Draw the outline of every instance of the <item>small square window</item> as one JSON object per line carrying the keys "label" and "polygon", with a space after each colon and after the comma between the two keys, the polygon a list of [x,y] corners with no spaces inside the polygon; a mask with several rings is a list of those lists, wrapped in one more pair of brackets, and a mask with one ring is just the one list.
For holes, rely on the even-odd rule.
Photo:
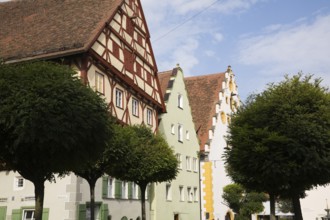
{"label": "small square window", "polygon": [[104,94],[104,75],[98,72],[96,72],[95,75],[95,90],[100,93],[103,94]]}
{"label": "small square window", "polygon": [[17,176],[16,178],[15,176],[14,183],[14,189],[16,190],[20,190],[24,188],[24,185],[25,181],[23,177],[19,176]]}
{"label": "small square window", "polygon": [[132,113],[133,115],[138,117],[139,115],[139,101],[137,99],[133,98],[132,101]]}
{"label": "small square window", "polygon": [[147,108],[147,123],[148,125],[152,125],[153,124],[152,111],[151,109]]}
{"label": "small square window", "polygon": [[116,106],[120,108],[123,108],[123,91],[119,89],[116,89]]}

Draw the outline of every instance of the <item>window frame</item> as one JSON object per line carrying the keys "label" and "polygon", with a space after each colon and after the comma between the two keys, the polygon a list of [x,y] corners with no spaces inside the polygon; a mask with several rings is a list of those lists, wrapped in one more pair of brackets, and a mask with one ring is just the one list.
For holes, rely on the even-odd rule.
{"label": "window frame", "polygon": [[116,99],[116,107],[123,109],[123,104],[124,100],[123,95],[123,90],[122,90],[118,88],[117,87],[115,91]]}
{"label": "window frame", "polygon": [[153,112],[151,108],[147,108],[146,113],[146,120],[148,125],[152,126],[153,124],[153,116],[152,118],[153,113],[152,115]]}
{"label": "window frame", "polygon": [[[34,220],[35,218],[34,219],[35,211],[34,209],[23,209],[22,212],[22,220]],[[31,218],[25,218],[28,216],[26,216],[28,212],[32,212],[32,214]]]}
{"label": "window frame", "polygon": [[178,169],[182,170],[183,167],[182,162],[182,156],[179,152],[178,154],[177,152],[176,157],[178,161]]}
{"label": "window frame", "polygon": [[105,92],[105,75],[97,71],[95,73],[95,91],[101,94],[104,94]]}
{"label": "window frame", "polygon": [[190,156],[186,156],[186,169],[187,171],[191,171],[191,157]]}
{"label": "window frame", "polygon": [[14,179],[14,190],[20,190],[24,189],[25,183],[25,179],[21,176],[15,176]]}
{"label": "window frame", "polygon": [[178,93],[178,108],[183,109],[183,95],[180,93]]}
{"label": "window frame", "polygon": [[185,196],[184,187],[185,186],[181,185],[179,187],[179,194],[180,202],[184,202],[185,200]]}
{"label": "window frame", "polygon": [[139,102],[136,98],[132,98],[132,115],[136,117],[139,117]]}
{"label": "window frame", "polygon": [[171,188],[171,184],[169,183],[167,183],[166,186],[166,190],[165,194],[166,198],[166,201],[172,201],[172,194],[171,190],[172,192]]}
{"label": "window frame", "polygon": [[184,125],[180,124],[178,126],[178,140],[179,142],[183,142],[183,126]]}

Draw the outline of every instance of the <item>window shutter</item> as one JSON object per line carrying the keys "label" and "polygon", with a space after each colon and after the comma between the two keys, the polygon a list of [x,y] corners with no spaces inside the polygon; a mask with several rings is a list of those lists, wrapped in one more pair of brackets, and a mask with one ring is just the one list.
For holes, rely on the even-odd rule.
{"label": "window shutter", "polygon": [[102,198],[107,198],[108,196],[108,178],[107,176],[103,176],[102,179]]}
{"label": "window shutter", "polygon": [[121,196],[122,186],[122,181],[118,180],[115,180],[115,198],[121,198],[122,194]]}
{"label": "window shutter", "polygon": [[101,220],[108,220],[109,211],[108,206],[108,204],[102,204],[101,207]]}
{"label": "window shutter", "polygon": [[49,218],[49,208],[45,208],[43,209],[42,220],[48,220]]}
{"label": "window shutter", "polygon": [[22,215],[21,217],[22,213],[22,210],[20,209],[13,209],[12,212],[12,220],[21,220],[22,219]]}
{"label": "window shutter", "polygon": [[6,213],[7,207],[0,207],[0,219],[6,219]]}
{"label": "window shutter", "polygon": [[86,204],[79,204],[78,207],[78,220],[86,220]]}
{"label": "window shutter", "polygon": [[132,199],[133,198],[132,195],[133,195],[132,188],[133,188],[132,185],[134,183],[130,182],[128,184],[128,199]]}

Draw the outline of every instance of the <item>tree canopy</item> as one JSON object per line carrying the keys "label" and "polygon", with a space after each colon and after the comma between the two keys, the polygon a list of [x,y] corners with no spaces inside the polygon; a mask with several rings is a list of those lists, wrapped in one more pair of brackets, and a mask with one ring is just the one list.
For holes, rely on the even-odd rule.
{"label": "tree canopy", "polygon": [[[234,181],[240,183],[246,187],[255,190],[268,192],[272,195],[283,195],[293,198],[299,203],[299,196],[303,195],[305,190],[317,185],[329,183],[330,178],[330,95],[327,88],[321,86],[321,79],[315,79],[310,75],[305,76],[300,73],[290,78],[286,76],[282,82],[269,84],[266,90],[259,94],[250,96],[247,102],[233,117],[229,129],[228,143],[231,147],[227,148],[225,154],[228,170]],[[296,220],[301,218],[301,210],[296,206]]]}
{"label": "tree canopy", "polygon": [[263,206],[263,202],[267,200],[266,194],[250,191],[245,190],[244,187],[239,184],[233,184],[225,186],[223,190],[224,192],[222,196],[225,201],[226,201],[228,206],[236,213],[236,215],[235,219],[242,220],[249,220],[251,215],[252,214],[262,212],[264,208]]}
{"label": "tree canopy", "polygon": [[2,160],[12,169],[19,172],[23,177],[34,183],[36,198],[36,219],[41,220],[44,189],[44,181],[54,179],[54,173],[62,173],[84,165],[83,161],[97,158],[104,149],[110,132],[109,115],[104,100],[89,88],[83,85],[80,79],[75,77],[76,72],[68,67],[48,62],[29,62],[17,64],[0,64],[0,149]]}
{"label": "tree canopy", "polygon": [[153,134],[150,128],[143,125],[135,125],[131,126],[118,127],[120,128],[116,130],[115,136],[117,140],[113,142],[114,147],[110,148],[109,157],[112,162],[107,174],[122,180],[135,182],[141,188],[142,212],[142,220],[145,220],[145,209],[144,205],[145,195],[145,189],[149,183],[169,181],[176,177],[178,170],[178,162],[172,149],[168,145],[165,139],[159,134]]}

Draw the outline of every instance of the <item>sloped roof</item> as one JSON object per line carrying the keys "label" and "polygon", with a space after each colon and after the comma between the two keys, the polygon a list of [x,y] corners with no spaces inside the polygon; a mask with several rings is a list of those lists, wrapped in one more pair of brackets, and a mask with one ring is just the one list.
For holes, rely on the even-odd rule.
{"label": "sloped roof", "polygon": [[125,0],[15,0],[17,1],[4,2],[0,3],[0,57],[6,61],[10,61],[42,57],[55,57],[83,52],[87,50],[104,26],[112,17],[118,8]]}
{"label": "sloped roof", "polygon": [[194,122],[196,131],[198,131],[198,136],[200,140],[201,144],[201,150],[204,150],[205,143],[207,143],[208,139],[208,132],[212,127],[212,118],[216,112],[216,105],[219,101],[219,93],[222,89],[222,83],[225,78],[225,73],[218,73],[214,74],[192,77],[185,77],[185,83],[188,93],[189,102],[191,107],[193,120]]}
{"label": "sloped roof", "polygon": [[166,92],[169,87],[170,89],[172,85],[170,79],[172,76],[176,76],[178,67],[177,67],[173,69],[173,70],[161,72],[158,73],[158,76],[160,83],[161,90],[164,97],[166,96]]}

